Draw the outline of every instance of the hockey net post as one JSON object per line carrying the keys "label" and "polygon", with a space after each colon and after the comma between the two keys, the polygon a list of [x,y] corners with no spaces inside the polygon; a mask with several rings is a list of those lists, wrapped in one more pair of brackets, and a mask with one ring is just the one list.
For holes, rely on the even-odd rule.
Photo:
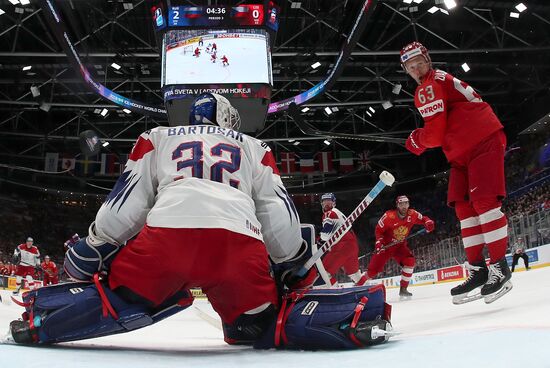
{"label": "hockey net post", "polygon": [[335,245],[350,230],[352,225],[355,221],[386,186],[392,186],[395,181],[394,177],[391,173],[384,171],[380,174],[378,183],[376,184],[366,196],[357,206],[352,213],[348,216],[344,222],[330,237],[306,262],[296,273],[298,277],[304,277],[314,264],[319,259]]}

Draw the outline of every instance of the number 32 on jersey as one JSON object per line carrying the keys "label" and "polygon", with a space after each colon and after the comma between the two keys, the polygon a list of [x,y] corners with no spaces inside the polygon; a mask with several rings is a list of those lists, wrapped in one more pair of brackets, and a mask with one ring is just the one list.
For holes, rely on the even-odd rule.
{"label": "number 32 on jersey", "polygon": [[[206,157],[207,164],[214,161],[210,166],[210,180],[223,183],[223,170],[231,174],[239,170],[241,161],[241,151],[240,147],[225,143],[219,143],[211,148]],[[177,160],[177,171],[187,168],[191,168],[191,175],[196,178],[203,178],[204,169],[205,153],[203,149],[203,142],[198,141],[180,143],[172,154],[172,160]],[[229,185],[238,189],[239,180],[229,179]],[[223,152],[227,152],[231,155],[229,161],[222,160]],[[185,159],[181,159],[186,151],[190,151],[190,158]]]}

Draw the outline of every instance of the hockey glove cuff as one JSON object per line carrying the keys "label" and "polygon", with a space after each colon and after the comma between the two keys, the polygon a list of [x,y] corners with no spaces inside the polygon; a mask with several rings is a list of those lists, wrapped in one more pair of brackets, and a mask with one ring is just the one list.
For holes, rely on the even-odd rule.
{"label": "hockey glove cuff", "polygon": [[407,149],[408,150],[412,153],[419,156],[420,155],[427,149],[425,146],[420,143],[420,138],[419,138],[421,131],[421,127],[420,129],[416,129],[412,131],[407,140],[405,145]]}
{"label": "hockey glove cuff", "polygon": [[432,232],[435,228],[435,222],[433,220],[429,219],[425,222],[424,226],[426,230],[428,233]]}

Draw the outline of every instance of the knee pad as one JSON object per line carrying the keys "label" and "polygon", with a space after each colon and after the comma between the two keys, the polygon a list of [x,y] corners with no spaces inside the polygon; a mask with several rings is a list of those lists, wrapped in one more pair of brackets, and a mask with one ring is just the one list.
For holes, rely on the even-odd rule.
{"label": "knee pad", "polygon": [[[134,304],[128,303],[105,285],[101,285],[101,291],[95,284],[83,283],[69,283],[44,287],[25,294],[23,298],[27,311],[23,317],[29,321],[35,342],[47,344],[91,338],[115,334],[134,330],[154,323],[166,317],[184,309],[188,306],[177,305],[173,308],[166,308],[161,311],[152,310],[142,304]],[[108,314],[105,304],[105,298],[109,304],[110,309]]]}
{"label": "knee pad", "polygon": [[361,334],[365,327],[375,325],[388,326],[391,316],[391,307],[385,303],[385,289],[383,285],[377,285],[339,289],[317,289],[309,290],[302,295],[291,294],[284,301],[276,319],[265,334],[253,347],[258,348],[280,348],[313,350],[324,349],[354,349],[365,345],[383,342],[386,338],[371,339]]}
{"label": "knee pad", "polygon": [[277,311],[274,305],[270,304],[267,308],[260,312],[255,314],[241,314],[232,324],[223,323],[224,341],[229,344],[234,345],[250,345],[260,338],[276,318]]}

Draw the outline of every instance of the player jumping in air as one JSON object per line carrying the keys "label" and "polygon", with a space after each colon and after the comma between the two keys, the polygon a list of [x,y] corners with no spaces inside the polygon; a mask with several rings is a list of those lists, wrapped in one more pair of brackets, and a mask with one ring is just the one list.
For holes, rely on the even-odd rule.
{"label": "player jumping in air", "polygon": [[86,238],[81,239],[66,255],[64,267],[70,277],[81,282],[55,285],[24,294],[23,299],[27,309],[22,320],[11,321],[11,335],[15,342],[48,344],[125,332],[153,324],[190,306],[194,300],[189,288],[201,287],[222,321],[225,341],[230,344],[253,344],[255,348],[348,349],[384,342],[388,335],[379,331],[389,329],[390,308],[384,303],[385,291],[383,286],[353,288],[344,290],[302,290],[298,293],[283,291],[283,283],[293,289],[293,277],[311,255],[311,245],[302,239],[298,214],[281,180],[273,154],[267,144],[236,131],[240,124],[239,114],[223,96],[207,93],[198,96],[191,105],[188,126],[157,127],[142,134],[132,150],[123,173],[99,210]]}
{"label": "player jumping in air", "polygon": [[[408,290],[408,286],[414,270],[415,263],[415,257],[409,248],[406,240],[404,240],[409,234],[414,225],[423,225],[428,232],[434,231],[435,225],[434,221],[413,209],[409,208],[409,200],[406,196],[402,195],[397,197],[396,202],[396,209],[387,211],[380,219],[377,224],[375,230],[376,243],[375,246],[375,251],[369,263],[367,273],[370,280],[382,271],[389,259],[393,258],[402,267],[399,296],[403,298],[409,298],[413,295]],[[391,243],[402,240],[402,242],[396,244],[386,249],[385,246]]]}
{"label": "player jumping in air", "polygon": [[[471,86],[444,71],[433,69],[428,50],[418,42],[413,42],[402,49],[400,54],[402,67],[418,84],[415,94],[415,105],[424,119],[424,127],[416,129],[411,133],[406,143],[407,149],[416,155],[420,155],[428,148],[441,147],[451,166],[447,202],[453,207],[460,222],[462,238],[466,254],[469,276],[465,282],[451,290],[454,304],[459,304],[484,297],[487,304],[492,302],[511,290],[511,273],[505,258],[508,238],[506,216],[501,210],[502,200],[505,196],[504,156],[506,144],[506,139],[502,125],[492,109]],[[488,248],[491,263],[487,269],[483,254],[484,247]],[[472,291],[481,286],[480,294],[475,295],[467,295]]]}

